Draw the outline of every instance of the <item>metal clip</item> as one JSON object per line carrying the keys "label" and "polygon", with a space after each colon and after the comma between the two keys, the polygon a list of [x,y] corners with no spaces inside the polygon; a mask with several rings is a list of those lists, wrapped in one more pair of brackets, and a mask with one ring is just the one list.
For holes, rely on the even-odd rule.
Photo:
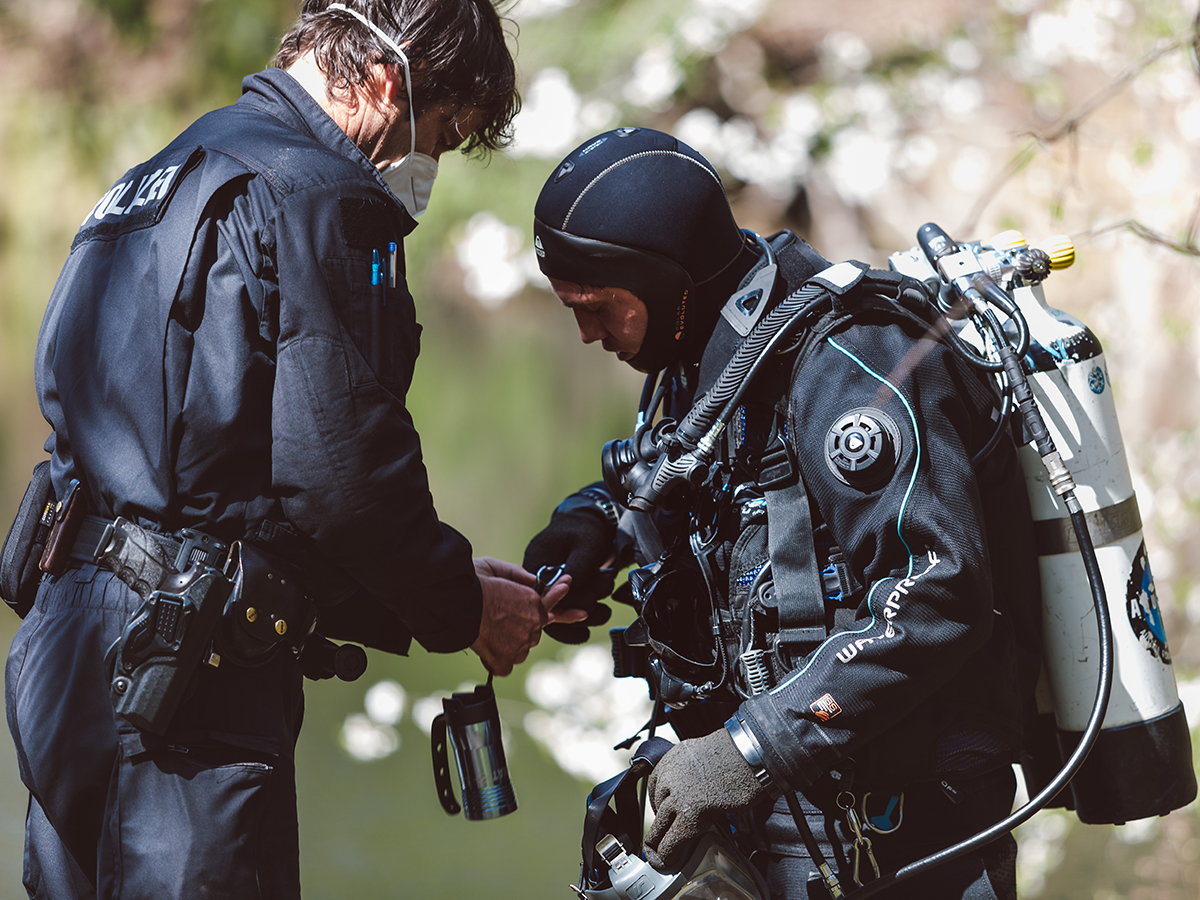
{"label": "metal clip", "polygon": [[853,880],[858,887],[864,886],[859,874],[864,850],[874,872],[874,879],[878,879],[880,875],[880,869],[873,853],[871,840],[863,835],[862,824],[855,808],[855,797],[850,792],[844,791],[837,796],[837,804],[845,812],[847,824],[855,837],[853,844],[854,857],[853,862]]}
{"label": "metal clip", "polygon": [[537,582],[535,588],[539,595],[543,595],[566,574],[566,564],[564,563],[557,566],[551,565],[545,565],[539,568],[536,574]]}
{"label": "metal clip", "polygon": [[868,800],[872,794],[868,792],[863,796],[859,806],[862,821],[867,829],[882,834],[891,834],[898,830],[903,822],[904,792],[889,797],[887,805],[879,815],[872,816],[867,808]]}

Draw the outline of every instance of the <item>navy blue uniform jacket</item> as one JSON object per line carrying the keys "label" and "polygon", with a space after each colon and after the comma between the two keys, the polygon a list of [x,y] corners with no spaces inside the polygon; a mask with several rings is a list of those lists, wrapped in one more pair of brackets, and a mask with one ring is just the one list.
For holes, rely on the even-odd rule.
{"label": "navy blue uniform jacket", "polygon": [[[264,521],[285,526],[308,567],[333,573],[346,599],[322,613],[323,632],[403,653],[411,635],[430,651],[462,650],[477,637],[482,601],[467,540],[436,518],[416,429],[404,405],[419,347],[420,326],[403,275],[402,240],[415,225],[368,159],[290,75],[273,69],[246,78],[239,102],[204,116],[154,158],[126,173],[85,218],[50,300],[37,344],[36,373],[41,409],[54,430],[47,443],[59,497],[70,477],[82,480],[91,511],[167,531],[190,526],[230,541],[258,533]],[[391,240],[400,245],[395,289],[371,285],[373,249],[385,253]]]}

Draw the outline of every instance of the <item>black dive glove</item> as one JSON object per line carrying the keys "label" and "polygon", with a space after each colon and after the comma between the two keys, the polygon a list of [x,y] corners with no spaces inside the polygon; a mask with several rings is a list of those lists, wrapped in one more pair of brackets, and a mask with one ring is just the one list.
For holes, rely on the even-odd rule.
{"label": "black dive glove", "polygon": [[678,855],[724,813],[749,809],[768,797],[770,791],[760,783],[724,727],[708,735],[683,741],[668,751],[656,765],[650,775],[647,786],[655,818],[645,838],[645,858],[661,871],[678,862]]}
{"label": "black dive glove", "polygon": [[605,624],[611,616],[611,609],[600,601],[612,593],[616,571],[602,568],[614,554],[617,525],[616,507],[602,483],[595,483],[566,498],[555,510],[548,525],[529,542],[524,555],[523,568],[535,574],[544,566],[556,567],[565,564],[567,574],[572,577],[570,590],[557,609],[582,609],[588,612],[587,620],[575,623],[551,623],[543,631],[553,639],[570,645],[588,641],[590,627]]}

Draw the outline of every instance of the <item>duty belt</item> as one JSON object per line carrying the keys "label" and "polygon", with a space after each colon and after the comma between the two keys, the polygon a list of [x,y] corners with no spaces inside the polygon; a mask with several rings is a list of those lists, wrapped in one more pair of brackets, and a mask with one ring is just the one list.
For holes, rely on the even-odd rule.
{"label": "duty belt", "polygon": [[[206,534],[191,528],[184,528],[173,534],[165,534],[145,529],[147,533],[163,547],[169,557],[174,559],[174,568],[180,572],[186,571],[192,564],[199,562],[222,571],[228,557],[229,545]],[[76,536],[69,551],[69,559],[82,563],[93,563],[109,542],[115,520],[90,515],[86,515],[82,519]]]}

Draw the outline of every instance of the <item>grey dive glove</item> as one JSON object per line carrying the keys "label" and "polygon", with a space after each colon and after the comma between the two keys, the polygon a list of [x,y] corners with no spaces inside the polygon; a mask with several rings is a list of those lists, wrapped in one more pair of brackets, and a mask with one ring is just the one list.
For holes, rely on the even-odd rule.
{"label": "grey dive glove", "polygon": [[769,791],[759,783],[749,765],[736,748],[727,730],[721,728],[708,735],[683,741],[667,752],[655,767],[648,780],[649,797],[656,816],[645,838],[646,858],[655,868],[664,869],[677,862],[677,857],[688,844],[707,829],[721,814],[749,809],[768,797]]}

